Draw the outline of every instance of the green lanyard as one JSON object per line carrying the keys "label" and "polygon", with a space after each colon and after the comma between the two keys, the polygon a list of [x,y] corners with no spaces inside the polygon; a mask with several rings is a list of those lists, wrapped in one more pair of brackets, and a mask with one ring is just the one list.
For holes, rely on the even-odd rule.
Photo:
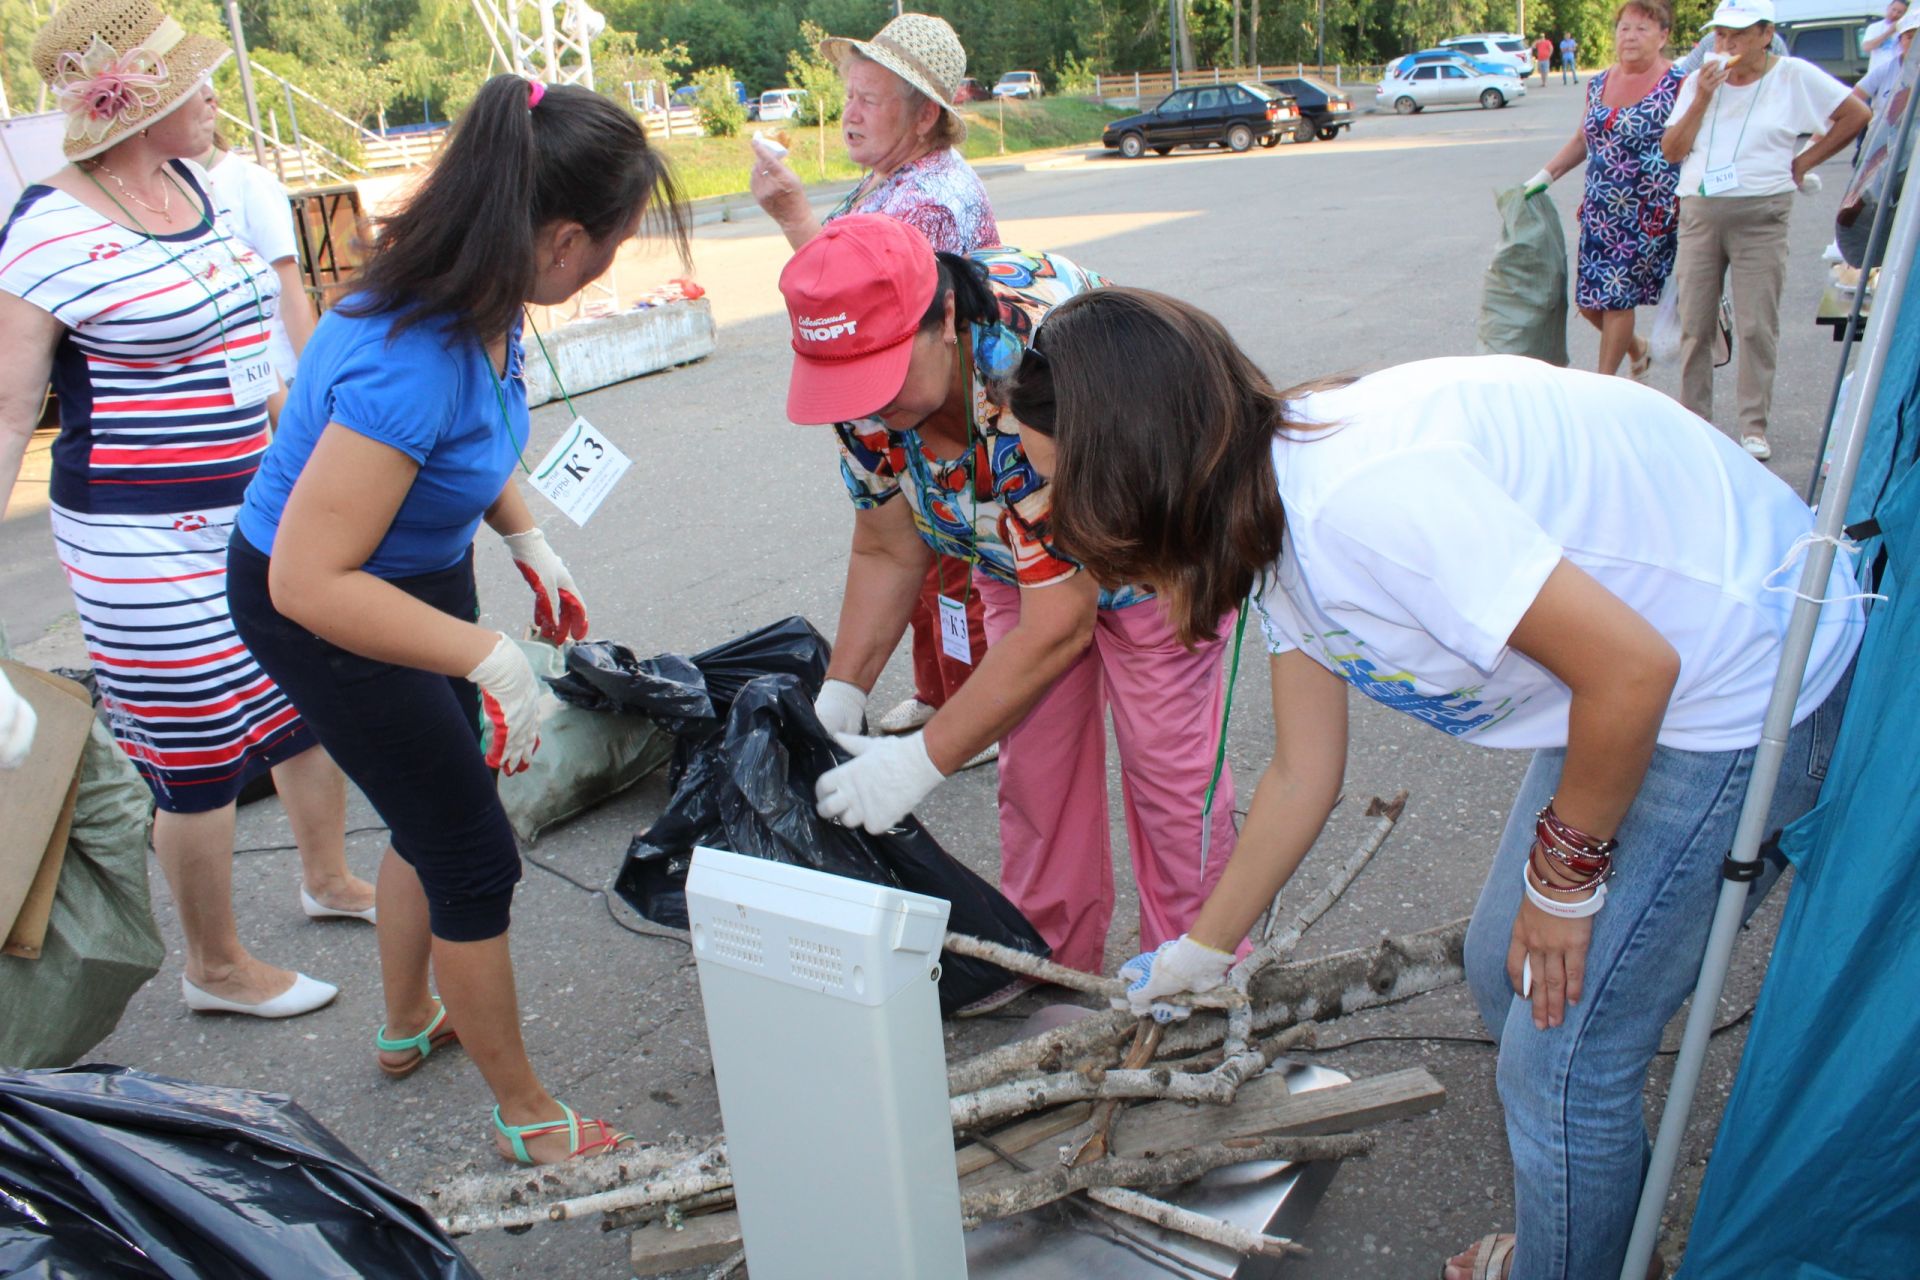
{"label": "green lanyard", "polygon": [[[504,393],[504,377],[495,372],[483,346],[483,358],[488,371],[490,384],[494,389],[503,424],[510,443],[514,444],[517,460],[523,472],[533,475],[524,458],[525,441],[515,441]],[[539,332],[523,306],[523,317],[526,329],[533,333],[544,360],[569,411],[576,419],[580,416],[569,396]]]}
{"label": "green lanyard", "polygon": [[[178,255],[157,235],[147,230],[143,222],[103,185],[90,169],[82,169],[90,180],[135,226],[139,233],[162,249],[170,266],[178,266],[205,292],[218,321],[220,308],[217,297],[198,273],[183,266]],[[216,232],[216,237],[226,249],[230,258],[246,280],[253,294],[257,317],[263,331],[268,327],[263,302],[252,273],[240,261],[227,238],[219,237],[206,211],[166,169],[164,174],[184,197],[194,204],[199,213],[201,228]]]}
{"label": "green lanyard", "polygon": [[1204,800],[1200,849],[1200,869],[1204,874],[1210,848],[1212,828],[1211,819],[1217,786],[1223,771],[1227,746],[1227,733],[1233,704],[1243,640],[1252,596],[1241,604],[1235,630],[1234,643],[1229,667],[1225,699],[1215,758]]}
{"label": "green lanyard", "polygon": [[[1744,136],[1764,84],[1766,74],[1770,69],[1770,52],[1763,63],[1763,70],[1759,79],[1755,81],[1754,93],[1741,126],[1729,163],[1737,163],[1737,159]],[[1704,160],[1704,169],[1711,169],[1714,142],[1717,132],[1717,124],[1723,99],[1716,98],[1713,117],[1710,121],[1709,137]],[[1705,195],[1704,175],[1700,185],[1700,194]]]}
{"label": "green lanyard", "polygon": [[[958,344],[967,420],[966,457],[966,485],[969,502],[968,527],[968,544],[965,558],[970,567],[978,565],[980,560],[977,544],[977,513],[980,463],[982,455],[988,452],[985,440],[976,423],[974,411],[974,382],[970,353],[971,339]],[[908,442],[906,452],[914,480],[926,494],[935,495],[938,491],[916,429],[914,440]],[[946,590],[943,561],[949,559],[936,548],[936,584],[939,594],[955,600]],[[927,519],[929,527],[935,527],[934,517],[929,512]]]}

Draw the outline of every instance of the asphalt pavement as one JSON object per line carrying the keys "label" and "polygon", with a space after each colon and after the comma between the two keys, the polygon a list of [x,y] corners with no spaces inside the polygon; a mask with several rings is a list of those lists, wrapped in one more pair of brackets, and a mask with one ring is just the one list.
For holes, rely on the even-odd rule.
{"label": "asphalt pavement", "polygon": [[[1336,142],[1125,161],[1097,153],[1059,152],[989,169],[988,186],[1006,243],[1059,251],[1117,281],[1167,291],[1212,309],[1277,383],[1472,350],[1482,274],[1499,232],[1494,189],[1523,182],[1574,129],[1583,90],[1553,84],[1505,110],[1435,109],[1414,117],[1366,116]],[[529,499],[586,594],[595,633],[645,653],[696,650],[775,618],[799,612],[833,634],[851,522],[828,431],[786,424],[787,328],[774,281],[788,249],[768,221],[750,217],[698,228],[694,268],[719,321],[719,350],[701,363],[575,398],[580,410],[633,457],[636,466],[585,530]],[[92,1058],[214,1083],[289,1092],[397,1185],[418,1189],[468,1167],[494,1167],[484,1086],[462,1054],[450,1051],[398,1084],[376,1072],[369,1039],[382,1016],[372,930],[354,923],[307,923],[297,905],[297,866],[277,800],[243,810],[234,891],[244,937],[262,956],[341,984],[341,998],[322,1013],[277,1024],[189,1014],[179,1001],[179,934],[163,881],[152,878],[169,960]],[[514,946],[528,1045],[554,1093],[647,1138],[719,1131],[699,994],[684,941],[625,930],[590,886],[609,880],[628,841],[664,803],[659,775],[534,845],[515,906]],[[1302,1239],[1315,1253],[1287,1264],[1299,1280],[1432,1276],[1444,1256],[1512,1221],[1511,1172],[1494,1091],[1494,1056],[1463,987],[1330,1024],[1319,1059],[1355,1076],[1423,1064],[1449,1089],[1441,1112],[1382,1128],[1374,1155],[1343,1167]],[[1464,745],[1356,697],[1346,797],[1287,897],[1314,893],[1335,858],[1360,842],[1368,797],[1409,790],[1407,813],[1371,868],[1303,943],[1303,958],[1469,914],[1525,758]],[[1846,169],[1831,164],[1824,193],[1796,202],[1773,433],[1776,472],[1798,486],[1808,475],[1839,347],[1811,321],[1825,269],[1819,258]],[[44,515],[45,439],[41,439],[0,532],[0,594],[16,651],[43,666],[85,662]],[[624,1238],[585,1222],[463,1242],[487,1276],[566,1280],[627,1276]],[[951,852],[992,879],[998,864],[992,769],[952,778],[918,812]],[[1715,1040],[1688,1148],[1669,1254],[1676,1249],[1745,1032],[1738,1027]],[[1249,792],[1272,744],[1265,664],[1248,654],[1229,738],[1231,762]],[[528,597],[503,551],[483,534],[478,563],[486,623],[515,632],[528,624]],[[1731,1019],[1753,1001],[1782,894],[1739,945],[1723,1015]],[[1122,899],[1107,952],[1111,966],[1137,950],[1117,780],[1111,807]],[[1017,1015],[949,1027],[949,1053],[970,1052],[1012,1034]],[[536,411],[529,455],[537,458],[569,421],[559,405]],[[621,270],[631,284],[681,274],[669,259],[632,254]],[[903,649],[874,691],[876,711],[910,692]],[[355,868],[371,875],[383,844],[375,830],[350,839]],[[1592,365],[1595,335],[1575,319],[1573,363]],[[1579,179],[1553,189],[1572,237]],[[356,793],[350,826],[378,824]],[[1655,366],[1653,384],[1674,391],[1678,371]],[[1733,391],[1731,367],[1718,384],[1726,421]]]}

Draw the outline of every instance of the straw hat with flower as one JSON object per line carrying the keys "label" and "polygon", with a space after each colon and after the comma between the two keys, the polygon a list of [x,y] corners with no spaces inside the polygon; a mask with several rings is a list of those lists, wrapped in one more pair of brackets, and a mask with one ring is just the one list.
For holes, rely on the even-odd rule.
{"label": "straw hat with flower", "polygon": [[36,36],[31,52],[36,70],[68,117],[64,154],[75,161],[96,156],[160,120],[187,100],[231,50],[224,42],[188,32],[145,0],[67,0]]}
{"label": "straw hat with flower", "polygon": [[943,19],[929,15],[907,12],[889,22],[867,42],[835,36],[822,40],[818,48],[823,57],[838,64],[850,53],[857,53],[885,67],[959,120],[963,120],[953,100],[966,71],[966,53],[952,27]]}

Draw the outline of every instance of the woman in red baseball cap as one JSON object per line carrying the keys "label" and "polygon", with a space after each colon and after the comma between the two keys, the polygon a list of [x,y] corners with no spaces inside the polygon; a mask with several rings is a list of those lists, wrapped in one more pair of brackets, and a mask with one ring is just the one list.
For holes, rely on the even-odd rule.
{"label": "woman in red baseball cap", "polygon": [[[1234,843],[1232,775],[1224,771],[1204,819],[1221,718],[1223,645],[1216,630],[1184,646],[1151,593],[1129,585],[1097,583],[1052,543],[1051,491],[1022,451],[1017,425],[992,394],[1015,370],[1051,308],[1105,282],[1060,256],[998,247],[963,256],[934,252],[918,230],[890,218],[857,214],[834,221],[796,253],[781,275],[796,351],[787,409],[795,422],[838,424],[843,478],[857,510],[846,587],[832,659],[816,710],[854,759],[819,779],[820,815],[877,833],[890,828],[975,753],[999,740],[1002,888],[1047,940],[1058,963],[1100,972],[1113,904],[1104,721],[1111,709],[1120,751],[1129,840],[1141,903],[1140,936],[1146,949],[1182,935],[1226,864]],[[984,601],[989,647],[977,671],[920,731],[900,737],[861,738],[868,693],[901,637],[933,554],[964,560]],[[952,653],[966,653],[965,580],[942,583],[942,626]],[[1016,984],[961,1011],[978,1014],[1005,1004],[1030,984]]]}

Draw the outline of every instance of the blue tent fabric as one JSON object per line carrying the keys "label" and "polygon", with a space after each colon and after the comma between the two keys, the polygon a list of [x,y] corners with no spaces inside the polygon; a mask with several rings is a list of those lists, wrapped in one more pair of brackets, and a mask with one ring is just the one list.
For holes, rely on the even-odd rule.
{"label": "blue tent fabric", "polygon": [[1847,1280],[1920,1276],[1920,880],[1920,688],[1911,672],[1920,648],[1920,300],[1903,305],[1848,514],[1850,528],[1871,516],[1881,528],[1860,557],[1868,572],[1885,557],[1878,589],[1890,599],[1873,607],[1840,735],[1818,806],[1785,834],[1783,845],[1797,871],[1740,1069],[1724,1114],[1688,1240],[1681,1280],[1758,1277]]}

